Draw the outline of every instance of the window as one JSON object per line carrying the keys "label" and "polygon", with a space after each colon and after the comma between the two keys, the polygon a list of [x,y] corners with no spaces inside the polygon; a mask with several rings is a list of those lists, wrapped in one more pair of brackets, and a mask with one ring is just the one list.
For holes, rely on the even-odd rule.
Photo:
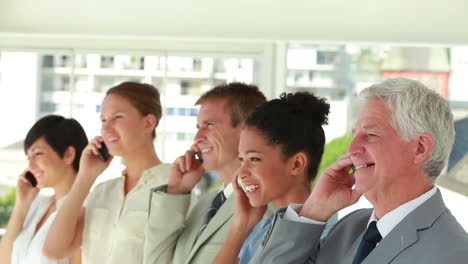
{"label": "window", "polygon": [[[7,113],[18,106],[12,103],[17,97],[27,102],[25,112],[28,116],[20,125],[12,127],[12,135],[3,137],[0,147],[20,143],[23,139],[23,135],[39,117],[50,114],[57,114],[76,118],[83,126],[90,137],[100,134],[100,104],[108,89],[124,81],[151,83],[159,89],[165,113],[158,126],[156,146],[161,159],[170,162],[189,147],[195,133],[197,109],[194,105],[197,98],[204,92],[219,84],[234,81],[252,82],[261,78],[253,76],[259,72],[254,71],[255,60],[247,57],[187,56],[179,56],[175,55],[163,56],[156,54],[136,56],[119,52],[114,55],[95,53],[54,53],[44,54],[31,52],[27,53],[15,52],[0,52],[2,61],[0,69],[7,67],[12,70],[8,73],[10,81],[7,85],[8,91],[16,91],[19,84],[26,90],[15,92],[14,98],[8,98],[11,103],[5,105],[0,117],[6,121]],[[222,66],[217,71],[213,68],[215,64]],[[5,73],[0,71],[0,78]]]}
{"label": "window", "polygon": [[[358,109],[354,102],[359,92],[372,84],[388,78],[399,76],[418,80],[438,92],[445,98],[459,106],[466,105],[462,102],[468,102],[468,89],[464,88],[468,80],[468,48],[464,47],[449,48],[439,47],[413,47],[381,45],[367,45],[349,44],[335,45],[304,43],[290,43],[287,49],[286,73],[285,83],[287,92],[308,91],[328,99],[331,104],[331,113],[329,119],[329,125],[324,128],[328,140],[340,136],[352,128]],[[467,106],[464,111],[453,107],[454,114],[456,118],[468,117]]]}

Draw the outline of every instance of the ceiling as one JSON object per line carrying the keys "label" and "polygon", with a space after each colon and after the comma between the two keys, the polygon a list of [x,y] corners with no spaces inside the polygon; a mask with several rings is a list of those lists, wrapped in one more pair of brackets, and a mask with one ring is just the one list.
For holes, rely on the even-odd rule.
{"label": "ceiling", "polygon": [[352,1],[338,0],[281,1],[273,0],[268,1],[244,0],[231,1],[197,0],[173,0],[169,1],[153,0],[82,0],[78,1],[62,0],[0,0],[0,34],[53,34],[153,37],[204,39],[273,40],[321,41],[342,42],[362,42],[436,44],[468,44],[468,0],[356,0]]}

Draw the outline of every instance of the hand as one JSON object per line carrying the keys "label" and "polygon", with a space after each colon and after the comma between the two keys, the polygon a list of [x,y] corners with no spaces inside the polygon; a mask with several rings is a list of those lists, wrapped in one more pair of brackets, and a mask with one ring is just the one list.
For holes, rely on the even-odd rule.
{"label": "hand", "polygon": [[25,174],[29,171],[28,170],[24,170],[18,179],[17,183],[16,192],[16,203],[21,206],[25,206],[29,208],[30,205],[37,195],[39,191],[39,188],[35,187],[32,186],[26,178]]}
{"label": "hand", "polygon": [[196,158],[195,153],[199,151],[198,147],[194,143],[190,150],[186,151],[185,155],[178,157],[174,162],[171,168],[168,183],[168,187],[167,192],[171,194],[186,194],[191,192],[195,186],[201,179],[205,171],[202,165],[202,161],[197,159]]}
{"label": "hand", "polygon": [[349,154],[346,154],[341,157],[322,173],[311,194],[300,211],[300,215],[315,220],[324,222],[328,220],[333,214],[342,209],[357,202],[362,195],[352,188],[355,182],[354,173],[349,173],[352,166],[352,162]]}
{"label": "hand", "polygon": [[254,228],[257,223],[261,221],[269,205],[265,205],[258,207],[254,207],[251,205],[247,196],[243,190],[239,185],[237,181],[238,173],[236,173],[232,183],[234,191],[235,199],[235,208],[233,226],[237,226],[238,230],[247,231],[247,234]]}
{"label": "hand", "polygon": [[80,160],[80,165],[78,178],[81,175],[86,175],[87,179],[93,183],[96,179],[109,165],[113,158],[112,155],[106,162],[102,161],[99,157],[99,150],[104,142],[102,137],[98,136],[91,140],[85,148],[82,153]]}

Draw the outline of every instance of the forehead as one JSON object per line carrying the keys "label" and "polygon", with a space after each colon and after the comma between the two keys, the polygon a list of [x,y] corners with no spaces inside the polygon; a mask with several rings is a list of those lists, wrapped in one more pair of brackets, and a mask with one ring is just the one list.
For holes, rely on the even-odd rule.
{"label": "forehead", "polygon": [[102,113],[110,113],[120,111],[137,111],[135,107],[130,103],[128,99],[120,95],[114,94],[110,94],[105,96],[102,103]]}
{"label": "forehead", "polygon": [[259,150],[259,149],[268,147],[268,145],[264,136],[258,129],[250,127],[245,127],[242,131],[240,138],[239,149],[240,152],[242,152],[255,149],[255,150]]}
{"label": "forehead", "polygon": [[30,152],[34,150],[35,149],[41,149],[50,148],[49,144],[46,141],[44,137],[45,136],[42,136],[40,137],[34,141],[31,145],[27,150],[27,152]]}
{"label": "forehead", "polygon": [[202,122],[210,120],[214,121],[214,120],[222,122],[224,121],[229,122],[231,121],[231,117],[229,112],[225,110],[227,99],[210,99],[203,102],[200,107],[197,118],[198,122]]}
{"label": "forehead", "polygon": [[363,105],[360,111],[358,119],[356,123],[355,129],[382,128],[392,127],[392,113],[387,107],[385,103],[382,99],[371,99]]}

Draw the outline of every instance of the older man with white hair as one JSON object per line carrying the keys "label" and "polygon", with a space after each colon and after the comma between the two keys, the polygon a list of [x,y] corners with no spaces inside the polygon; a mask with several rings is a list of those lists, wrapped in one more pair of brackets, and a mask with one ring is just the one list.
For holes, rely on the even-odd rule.
{"label": "older man with white hair", "polygon": [[[447,102],[437,94],[417,81],[401,78],[393,78],[367,88],[361,94],[366,102],[360,112],[354,131],[354,138],[346,154],[341,157],[322,174],[311,195],[303,206],[291,205],[285,210],[277,212],[268,235],[250,263],[354,263],[430,263],[468,263],[468,235],[445,206],[440,192],[434,183],[446,164],[454,139],[453,117]],[[334,213],[357,202],[363,194],[373,205],[373,209],[363,209],[352,212],[337,223],[326,238],[320,240],[324,224]]]}

